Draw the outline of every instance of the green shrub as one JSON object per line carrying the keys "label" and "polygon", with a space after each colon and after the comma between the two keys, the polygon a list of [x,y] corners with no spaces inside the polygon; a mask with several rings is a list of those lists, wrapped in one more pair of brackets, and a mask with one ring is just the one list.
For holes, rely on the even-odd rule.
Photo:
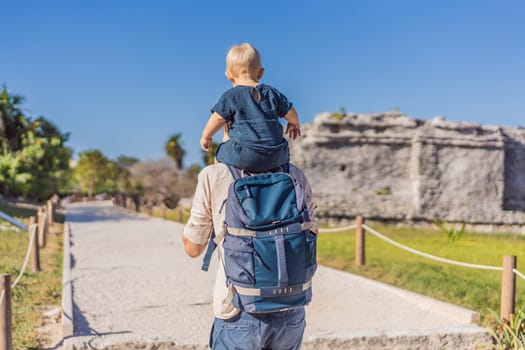
{"label": "green shrub", "polygon": [[491,310],[491,314],[492,316],[490,332],[493,339],[494,344],[485,346],[486,349],[503,350],[525,350],[525,304],[522,308],[517,310],[516,314],[511,316],[510,322],[505,322],[497,313]]}
{"label": "green shrub", "polygon": [[449,241],[454,242],[460,239],[463,235],[465,231],[465,223],[462,223],[461,227],[458,231],[455,227],[448,227],[447,228],[448,224],[447,222],[443,220],[435,219],[433,222],[448,238]]}
{"label": "green shrub", "polygon": [[380,196],[384,196],[392,194],[391,189],[389,186],[384,186],[376,191],[376,194]]}
{"label": "green shrub", "polygon": [[341,121],[346,115],[346,111],[345,107],[341,107],[339,110],[339,112],[332,114],[332,116],[331,117],[336,120]]}

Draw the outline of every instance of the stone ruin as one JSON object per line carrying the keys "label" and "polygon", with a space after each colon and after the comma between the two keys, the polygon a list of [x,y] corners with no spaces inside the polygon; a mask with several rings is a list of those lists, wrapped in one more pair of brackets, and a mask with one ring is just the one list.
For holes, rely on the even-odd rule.
{"label": "stone ruin", "polygon": [[436,219],[478,225],[525,227],[525,128],[492,126],[463,122],[450,122],[439,116],[429,121],[412,118],[397,112],[354,114],[325,113],[318,115],[312,123],[304,125],[301,138],[290,142],[292,161],[304,170],[312,186],[318,214],[321,218],[334,220],[351,219],[356,215],[362,215],[367,218],[391,221],[431,221]]}

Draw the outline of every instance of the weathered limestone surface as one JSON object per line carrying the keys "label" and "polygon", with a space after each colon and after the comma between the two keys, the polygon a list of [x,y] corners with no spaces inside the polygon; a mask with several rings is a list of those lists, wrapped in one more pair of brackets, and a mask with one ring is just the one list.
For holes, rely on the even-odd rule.
{"label": "weathered limestone surface", "polygon": [[290,143],[293,162],[304,169],[312,185],[321,218],[350,218],[359,214],[372,218],[391,220],[432,220],[438,218],[456,222],[464,222],[472,224],[525,225],[525,129],[483,125],[463,122],[449,122],[440,117],[427,121],[411,118],[396,112],[387,113],[334,115],[330,113],[319,114],[312,123],[304,126],[302,138]]}

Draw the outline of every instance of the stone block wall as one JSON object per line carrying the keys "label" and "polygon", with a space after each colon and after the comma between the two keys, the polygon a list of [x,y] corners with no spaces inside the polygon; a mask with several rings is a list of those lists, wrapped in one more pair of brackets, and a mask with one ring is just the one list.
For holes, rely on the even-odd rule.
{"label": "stone block wall", "polygon": [[525,211],[525,129],[511,129],[507,131],[508,138],[505,147],[505,172],[504,195],[504,209],[512,211]]}
{"label": "stone block wall", "polygon": [[322,217],[341,219],[350,218],[360,214],[366,217],[389,220],[432,220],[438,218],[450,221],[477,224],[525,224],[525,129],[481,125],[473,123],[448,122],[439,117],[427,122],[397,113],[355,114],[337,115],[325,113],[317,116],[313,123],[303,126],[303,137],[290,143],[293,162],[303,169],[311,182],[319,212]]}

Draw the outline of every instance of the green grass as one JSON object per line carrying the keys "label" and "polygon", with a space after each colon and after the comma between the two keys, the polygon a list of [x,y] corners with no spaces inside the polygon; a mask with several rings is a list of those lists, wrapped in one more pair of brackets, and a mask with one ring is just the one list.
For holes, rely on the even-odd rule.
{"label": "green grass", "polygon": [[27,218],[31,216],[35,216],[37,213],[36,209],[35,209],[31,206],[26,206],[15,204],[8,203],[3,201],[0,201],[0,211],[4,212],[4,213],[17,218]]}
{"label": "green grass", "polygon": [[[47,241],[46,247],[40,250],[41,273],[31,273],[29,265],[19,284],[12,291],[13,335],[13,344],[15,349],[38,349],[41,341],[41,335],[35,330],[43,324],[43,310],[50,306],[59,306],[61,302],[62,242],[63,224],[54,224],[51,228]],[[19,273],[28,247],[28,232],[10,230],[8,231],[0,231],[0,273],[7,273],[11,275],[12,283]],[[18,212],[19,208],[11,208],[7,210],[3,208],[0,210],[14,214],[22,221],[27,224],[27,220],[20,216],[36,215],[24,207],[22,213]]]}
{"label": "green grass", "polygon": [[[421,257],[400,249],[366,233],[366,265],[358,269],[354,264],[354,251],[355,243],[353,230],[344,233],[330,234],[320,234],[318,241],[318,260],[321,264],[361,275],[480,312],[483,324],[488,323],[489,309],[499,312],[501,272],[466,268],[437,262]],[[525,261],[519,259],[525,256],[525,237],[511,234],[486,234],[466,233],[459,241],[450,242],[447,236],[439,231],[431,229],[400,228],[371,223],[371,227],[402,244],[433,255],[459,261],[485,265],[502,266],[503,255],[518,255],[518,271],[525,272]],[[517,276],[517,306],[525,305],[525,282]]]}
{"label": "green grass", "polygon": [[[0,199],[0,211],[4,212],[4,213],[16,218],[22,220],[31,216],[35,216],[36,218],[38,205],[17,203],[13,203],[2,201]],[[60,223],[64,223],[65,217],[63,213],[58,210],[55,214],[54,221]]]}

